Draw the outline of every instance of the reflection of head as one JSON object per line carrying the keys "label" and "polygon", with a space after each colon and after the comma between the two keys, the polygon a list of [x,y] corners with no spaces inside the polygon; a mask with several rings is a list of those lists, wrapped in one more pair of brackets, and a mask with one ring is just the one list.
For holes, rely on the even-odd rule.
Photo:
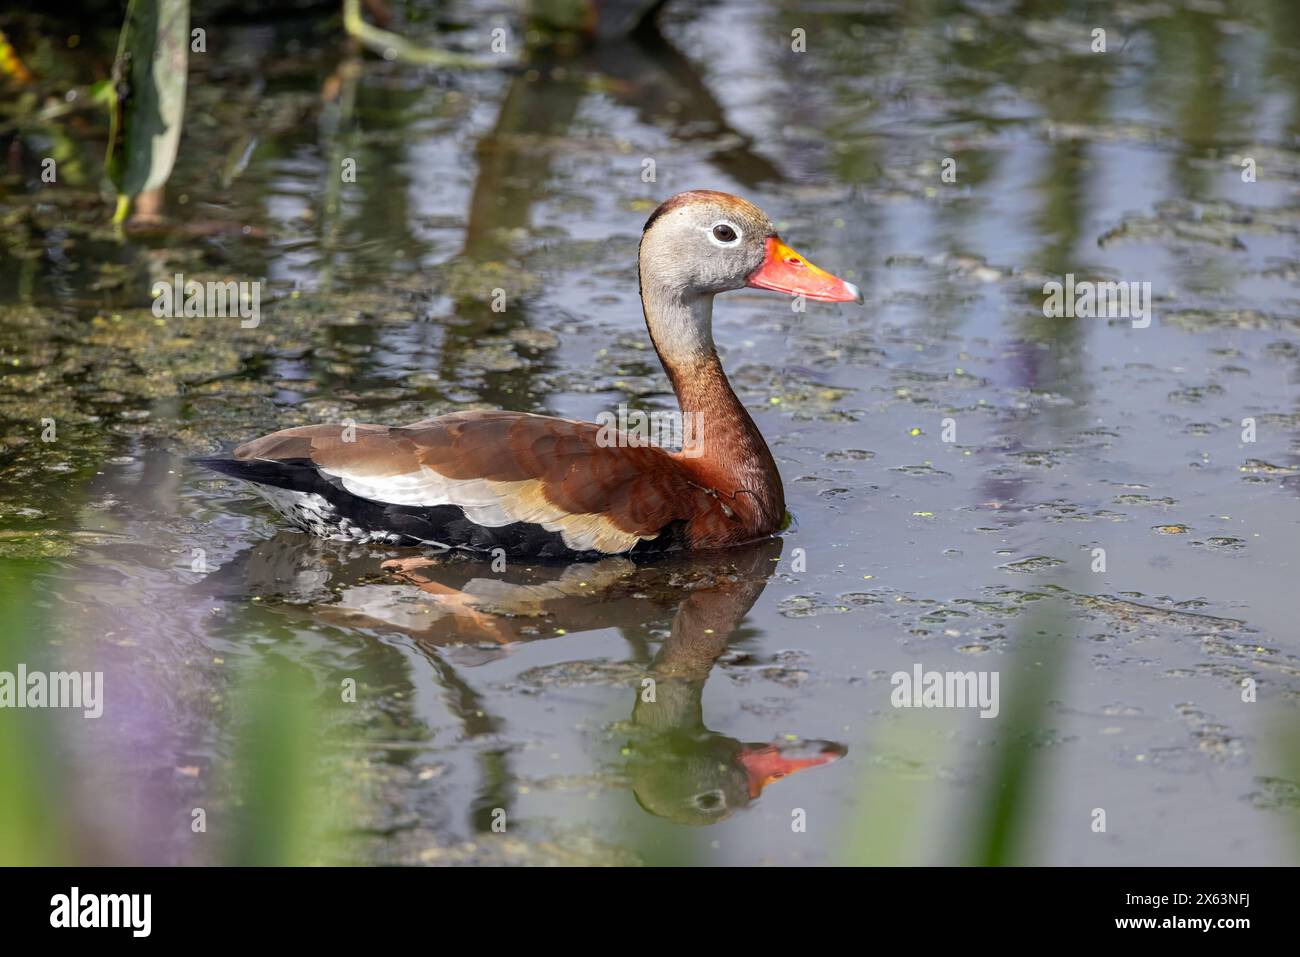
{"label": "reflection of head", "polygon": [[824,741],[788,742],[767,745],[743,744],[738,740],[708,731],[693,734],[676,732],[651,735],[633,746],[628,768],[635,797],[642,808],[655,815],[686,825],[709,825],[723,820],[758,797],[765,786],[790,774],[834,761],[847,752],[842,745]]}
{"label": "reflection of head", "polygon": [[634,746],[628,766],[633,792],[640,806],[650,813],[681,824],[706,825],[726,819],[737,808],[749,803],[749,782],[745,769],[736,759],[740,742],[708,732],[700,735],[668,733],[654,736]]}

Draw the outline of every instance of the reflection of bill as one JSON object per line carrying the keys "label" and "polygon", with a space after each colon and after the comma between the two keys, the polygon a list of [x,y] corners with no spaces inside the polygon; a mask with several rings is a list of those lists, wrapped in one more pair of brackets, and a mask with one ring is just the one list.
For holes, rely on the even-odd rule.
{"label": "reflection of bill", "polygon": [[[634,794],[642,809],[680,824],[705,825],[725,820],[737,809],[749,805],[768,784],[801,770],[830,763],[847,753],[844,745],[826,741],[779,742],[767,745],[747,743],[715,733],[698,723],[648,736],[633,746],[629,766]],[[678,693],[699,700],[702,683],[694,688],[683,687]]]}

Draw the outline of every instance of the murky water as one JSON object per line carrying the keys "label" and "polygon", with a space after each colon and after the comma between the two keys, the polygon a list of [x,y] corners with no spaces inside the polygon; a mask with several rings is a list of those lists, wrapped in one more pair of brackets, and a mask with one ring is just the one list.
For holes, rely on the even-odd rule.
{"label": "murky water", "polygon": [[[1300,788],[1286,742],[1300,690],[1300,259],[1300,21],[1290,3],[1192,4],[821,4],[809,15],[760,1],[668,6],[661,32],[574,55],[534,55],[526,69],[445,74],[356,54],[329,20],[214,21],[210,56],[195,58],[182,154],[167,190],[167,226],[114,237],[97,184],[104,130],[90,110],[53,145],[30,121],[11,145],[0,201],[3,462],[0,555],[46,561],[30,591],[45,616],[34,661],[106,670],[108,705],[100,722],[56,718],[93,860],[218,860],[217,835],[251,813],[224,782],[239,765],[240,679],[280,674],[332,744],[334,837],[323,859],[360,861],[824,863],[862,859],[875,831],[896,831],[892,861],[963,862],[1010,724],[968,712],[892,708],[895,671],[1000,671],[1006,701],[1023,675],[1016,649],[1047,618],[1065,656],[1031,736],[1036,798],[1016,819],[1029,863],[1292,863]],[[811,303],[803,314],[770,293],[721,296],[714,326],[727,370],[776,454],[795,524],[783,538],[727,554],[528,568],[318,542],[286,530],[248,489],[193,468],[185,460],[283,426],[345,420],[400,423],[459,408],[502,407],[586,419],[624,403],[665,409],[672,401],[641,324],[634,261],[641,223],[659,199],[695,186],[735,191],[767,208],[792,246],[865,289],[866,308]],[[267,279],[263,321],[154,318],[151,282],[178,272],[197,279]],[[1043,283],[1064,276],[1151,283],[1155,319],[1043,318]],[[510,8],[443,4],[440,35],[482,50]],[[42,188],[38,159],[59,148],[66,179]],[[199,805],[217,822],[205,836],[189,826]],[[77,83],[87,62],[73,55],[56,65]],[[1107,52],[1090,52],[1094,27],[1106,28]]]}

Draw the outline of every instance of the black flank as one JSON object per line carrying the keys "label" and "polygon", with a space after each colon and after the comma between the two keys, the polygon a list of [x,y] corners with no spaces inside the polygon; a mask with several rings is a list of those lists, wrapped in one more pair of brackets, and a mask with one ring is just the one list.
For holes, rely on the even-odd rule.
{"label": "black flank", "polygon": [[[518,522],[498,527],[486,527],[470,521],[458,505],[408,506],[373,501],[355,495],[324,474],[309,459],[267,460],[246,460],[212,457],[190,460],[219,473],[245,481],[293,491],[319,494],[343,516],[362,528],[400,535],[399,545],[416,547],[436,542],[455,547],[488,552],[501,547],[509,557],[549,560],[594,560],[609,556],[593,550],[576,551],[565,545],[560,534],[533,523]],[[655,540],[638,542],[627,556],[652,555],[684,547],[685,523],[678,521],[666,526]]]}

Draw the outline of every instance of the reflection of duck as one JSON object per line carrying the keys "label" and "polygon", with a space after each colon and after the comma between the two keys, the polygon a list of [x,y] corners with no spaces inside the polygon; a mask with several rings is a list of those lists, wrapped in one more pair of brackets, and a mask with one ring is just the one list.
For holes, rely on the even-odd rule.
{"label": "reflection of duck", "polygon": [[646,222],[639,257],[643,310],[651,339],[673,385],[683,414],[701,427],[699,447],[673,454],[634,436],[590,423],[505,411],[455,413],[404,427],[319,425],[284,430],[242,445],[230,457],[198,460],[218,472],[251,481],[291,523],[326,538],[489,550],[498,548],[515,557],[593,557],[621,553],[729,546],[774,533],[785,519],[780,475],[764,440],[724,374],[712,339],[712,303],[715,294],[748,286],[828,301],[863,301],[858,288],[813,266],[782,242],[768,217],[754,205],[726,193],[696,191],[678,194],[660,206]]}
{"label": "reflection of duck", "polygon": [[783,543],[779,537],[752,543],[719,554],[683,553],[648,564],[617,557],[580,566],[512,566],[503,573],[492,572],[488,563],[461,557],[388,559],[358,547],[325,542],[287,532],[254,547],[207,578],[212,593],[284,599],[276,604],[285,614],[352,627],[408,634],[430,659],[448,695],[470,704],[455,708],[467,725],[499,725],[490,708],[449,662],[474,663],[508,653],[508,647],[496,652],[489,646],[615,627],[636,647],[669,624],[669,634],[643,674],[654,681],[653,697],[637,682],[628,772],[636,799],[645,810],[680,823],[701,824],[719,822],[753,801],[768,784],[797,771],[826,764],[847,753],[842,745],[833,742],[784,740],[771,744],[748,744],[706,728],[700,699],[707,679],[776,567]]}
{"label": "reflection of duck", "polygon": [[[385,595],[380,585],[370,585],[367,599],[357,587],[340,590],[330,614],[360,624],[418,622],[422,642],[509,641],[529,638],[539,618],[550,619],[567,634],[616,625],[627,629],[662,620],[667,596],[679,596],[669,634],[645,673],[654,684],[637,683],[628,771],[636,800],[647,812],[687,825],[719,822],[759,797],[766,786],[793,773],[832,762],[847,753],[844,745],[825,741],[782,740],[768,744],[744,742],[707,729],[703,720],[702,695],[709,674],[761,593],[781,551],[781,539],[769,539],[730,550],[721,569],[715,556],[685,555],[670,563],[644,568],[627,559],[607,559],[590,566],[569,566],[557,575],[540,568],[530,574],[492,577],[461,571],[421,558],[388,561],[385,567],[432,598],[434,615],[413,608],[398,585]],[[638,571],[696,582],[682,599],[679,586],[664,592],[662,579],[648,580]],[[461,579],[457,587],[447,584],[448,577]],[[481,572],[482,563],[467,563]]]}
{"label": "reflection of duck", "polygon": [[792,773],[831,762],[847,753],[843,745],[822,741],[783,741],[770,744],[748,744],[709,730],[704,724],[701,697],[709,672],[764,587],[781,545],[779,539],[755,544],[736,552],[737,572],[690,593],[679,605],[670,633],[648,670],[649,679],[639,687],[632,719],[637,731],[628,765],[635,797],[645,810],[683,824],[709,824],[721,821],[759,796],[765,786]]}

